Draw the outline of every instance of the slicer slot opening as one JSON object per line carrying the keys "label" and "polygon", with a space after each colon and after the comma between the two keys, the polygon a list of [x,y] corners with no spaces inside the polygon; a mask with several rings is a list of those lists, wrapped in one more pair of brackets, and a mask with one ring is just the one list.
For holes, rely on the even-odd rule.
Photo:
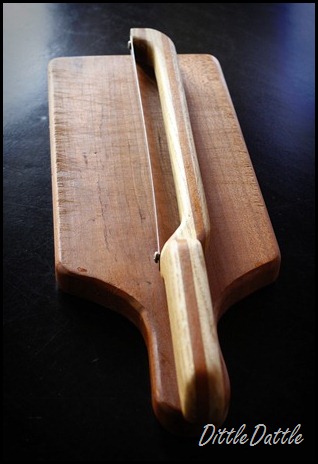
{"label": "slicer slot opening", "polygon": [[143,64],[142,66],[137,63],[137,71],[138,81],[143,109],[149,150],[150,162],[151,162],[157,214],[160,244],[163,245],[179,226],[180,222],[175,188],[167,142],[158,90],[156,80],[153,69]]}

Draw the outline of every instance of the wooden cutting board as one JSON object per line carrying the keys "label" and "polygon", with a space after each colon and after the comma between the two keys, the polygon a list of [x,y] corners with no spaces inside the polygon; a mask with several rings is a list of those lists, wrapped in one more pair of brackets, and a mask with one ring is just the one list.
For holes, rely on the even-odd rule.
{"label": "wooden cutting board", "polygon": [[[168,429],[177,433],[195,433],[201,424],[190,424],[182,415],[178,390],[164,283],[152,256],[157,247],[152,196],[152,183],[131,56],[99,56],[95,57],[61,58],[53,60],[49,67],[49,91],[56,272],[58,283],[62,290],[89,299],[123,314],[136,324],[142,333],[148,348],[153,408],[160,422]],[[179,55],[178,59],[187,100],[194,139],[211,222],[211,237],[205,257],[215,317],[219,319],[228,307],[252,292],[274,281],[279,271],[280,253],[262,196],[219,63],[211,55]],[[149,146],[152,156],[153,183],[156,194],[160,239],[163,244],[179,225],[179,219],[174,185],[156,82],[148,72],[137,67]]]}

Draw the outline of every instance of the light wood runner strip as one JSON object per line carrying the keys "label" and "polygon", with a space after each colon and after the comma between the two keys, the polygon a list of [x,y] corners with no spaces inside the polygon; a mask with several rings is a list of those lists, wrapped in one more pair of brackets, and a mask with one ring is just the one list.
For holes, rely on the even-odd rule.
{"label": "light wood runner strip", "polygon": [[204,255],[204,249],[207,245],[210,232],[210,221],[193,138],[189,115],[175,48],[170,39],[160,32],[150,29],[131,29],[131,39],[137,60],[152,66],[154,70],[158,87],[174,180],[180,219],[180,225],[163,247],[160,260],[160,271],[165,283],[178,385],[182,412],[187,420],[194,423],[204,420],[220,423],[224,420],[228,407],[227,401],[228,395],[225,369],[223,365],[217,336],[216,323],[213,311]]}

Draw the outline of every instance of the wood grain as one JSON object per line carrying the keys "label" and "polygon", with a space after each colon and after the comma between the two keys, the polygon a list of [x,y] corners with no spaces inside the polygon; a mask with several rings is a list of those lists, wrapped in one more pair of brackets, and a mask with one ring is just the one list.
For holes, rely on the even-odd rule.
{"label": "wood grain", "polygon": [[[180,433],[193,433],[201,424],[190,424],[183,416],[180,402],[165,288],[157,266],[152,259],[156,245],[149,168],[143,137],[142,122],[138,106],[130,56],[62,58],[51,62],[49,72],[50,115],[56,266],[58,283],[63,290],[92,300],[120,312],[131,319],[141,330],[148,346],[153,407],[161,423],[170,430]],[[280,259],[279,250],[219,64],[213,57],[206,55],[180,55],[179,62],[211,225],[211,236],[205,257],[215,321],[211,326],[216,335],[216,321],[231,304],[277,278]],[[138,73],[152,158],[161,237],[169,237],[180,221],[166,136],[156,83],[150,74],[139,68]],[[186,246],[182,262],[189,260],[190,254]],[[229,383],[221,355],[224,382]],[[198,380],[199,390],[204,392],[206,385]],[[226,385],[227,396],[230,388]]]}

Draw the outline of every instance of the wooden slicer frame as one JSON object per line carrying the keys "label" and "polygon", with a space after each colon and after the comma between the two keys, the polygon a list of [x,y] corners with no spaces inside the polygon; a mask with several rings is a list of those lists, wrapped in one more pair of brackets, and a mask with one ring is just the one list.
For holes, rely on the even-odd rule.
{"label": "wooden slicer frame", "polygon": [[[56,275],[61,289],[120,312],[134,322],[142,332],[148,348],[153,406],[158,419],[168,429],[177,433],[196,433],[207,421],[220,425],[227,415],[230,392],[228,376],[217,338],[217,322],[228,306],[277,279],[280,263],[280,252],[219,63],[211,55],[177,55],[171,40],[153,29],[131,29],[132,56],[105,56],[54,59],[49,65],[49,90]],[[159,258],[158,241],[161,247],[159,264],[153,261],[153,253]]]}

